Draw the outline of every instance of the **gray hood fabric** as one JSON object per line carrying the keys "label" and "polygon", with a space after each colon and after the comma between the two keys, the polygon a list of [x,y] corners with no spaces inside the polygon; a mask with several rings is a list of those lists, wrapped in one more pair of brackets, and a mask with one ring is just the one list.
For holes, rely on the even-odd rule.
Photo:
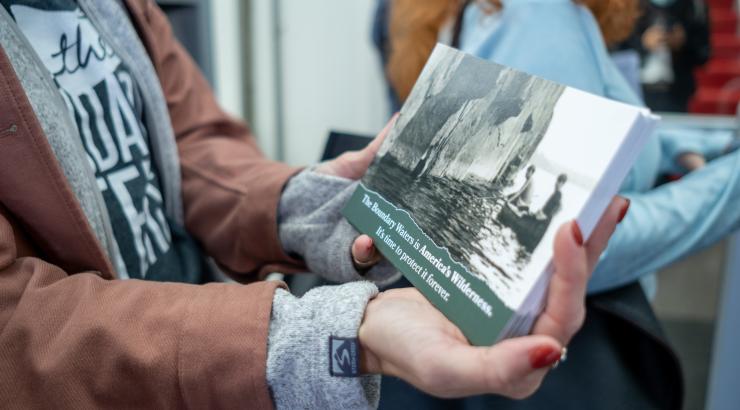
{"label": "gray hood fabric", "polygon": [[[270,326],[267,373],[274,400],[279,408],[359,408],[376,407],[379,395],[379,376],[369,376],[352,379],[329,376],[327,336],[356,337],[367,301],[377,293],[377,288],[366,281],[342,286],[322,288],[299,300],[282,290],[277,291],[273,301],[273,316]],[[352,181],[303,171],[287,185],[279,206],[281,240],[286,251],[296,253],[305,259],[309,268],[330,280],[345,281],[367,278],[385,283],[396,279],[399,274],[386,262],[370,270],[364,277],[354,270],[349,247],[358,233],[338,214],[354,188]],[[104,201],[84,152],[77,128],[50,75],[4,8],[0,6],[0,44],[8,55],[55,155],[95,234],[118,272],[122,262]],[[80,0],[79,4],[93,21],[104,38],[131,70],[142,91],[155,164],[159,168],[168,217],[181,224],[183,219],[179,161],[174,137],[163,93],[152,64],[126,13],[117,1]]]}

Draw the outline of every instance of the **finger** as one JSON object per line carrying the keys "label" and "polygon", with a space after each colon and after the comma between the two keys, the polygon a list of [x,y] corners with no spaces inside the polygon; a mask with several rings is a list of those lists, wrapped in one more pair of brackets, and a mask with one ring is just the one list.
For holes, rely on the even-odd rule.
{"label": "finger", "polygon": [[352,170],[352,172],[355,177],[352,179],[358,179],[363,175],[373,160],[386,137],[394,125],[398,117],[397,112],[389,121],[376,137],[364,148],[362,150],[345,154],[343,160],[347,161],[348,165]]}
{"label": "finger", "polygon": [[385,139],[395,124],[399,116],[399,113],[395,113],[386,125],[367,147],[362,150],[366,151],[366,155],[373,159]]}
{"label": "finger", "polygon": [[548,335],[554,337],[565,346],[582,324],[585,317],[585,310],[584,303],[586,286],[589,275],[587,256],[580,231],[576,222],[572,222],[561,226],[556,235],[554,243],[554,271],[548,288],[545,309],[536,322],[532,333]]}
{"label": "finger", "polygon": [[356,238],[352,245],[351,252],[356,268],[359,270],[367,269],[376,264],[380,260],[381,256],[379,252],[376,249],[372,238],[363,234]]}
{"label": "finger", "polygon": [[517,399],[527,398],[537,390],[548,371],[560,360],[563,350],[563,346],[552,338],[545,336],[527,336],[518,338],[506,340],[486,349],[480,366],[486,371],[485,378],[487,382],[487,392],[503,391],[506,396]]}
{"label": "finger", "polygon": [[554,260],[555,270],[549,286],[545,311],[538,319],[532,333],[553,335],[563,344],[567,344],[574,334],[581,326],[585,317],[585,310],[584,303],[587,281],[607,244],[619,220],[623,218],[629,205],[629,201],[618,196],[610,203],[586,244],[582,246],[583,242],[582,234],[575,220],[570,225],[570,233],[565,227],[561,227],[555,239],[555,256]]}
{"label": "finger", "polygon": [[376,137],[362,150],[346,152],[335,159],[317,167],[314,171],[339,176],[345,178],[356,180],[362,177],[373,160],[383,141],[394,125],[398,115],[396,113]]}
{"label": "finger", "polygon": [[491,347],[476,347],[460,344],[445,350],[444,354],[440,354],[422,364],[423,369],[418,369],[422,377],[416,386],[432,394],[443,397],[459,397],[477,394],[495,393],[519,399],[529,396],[537,389],[546,373],[560,357],[562,346],[555,340],[546,336],[527,336],[503,341]]}
{"label": "finger", "polygon": [[617,196],[612,201],[602,216],[599,222],[586,243],[585,247],[588,259],[588,272],[592,272],[598,262],[600,257],[607,245],[609,240],[621,219],[625,216],[630,205],[630,201],[622,197]]}

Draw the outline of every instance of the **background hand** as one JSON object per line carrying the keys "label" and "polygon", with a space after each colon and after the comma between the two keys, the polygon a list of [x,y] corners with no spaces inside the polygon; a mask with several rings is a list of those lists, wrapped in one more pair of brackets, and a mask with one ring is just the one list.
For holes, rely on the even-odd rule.
{"label": "background hand", "polygon": [[675,24],[672,28],[667,37],[667,42],[672,50],[677,51],[681,50],[684,46],[686,42],[686,32],[683,26],[679,24]]}
{"label": "background hand", "polygon": [[650,51],[654,51],[667,43],[667,34],[664,28],[660,25],[656,24],[647,29],[643,34],[641,40],[643,46],[646,50]]}
{"label": "background hand", "polygon": [[687,153],[680,154],[677,159],[677,163],[688,172],[694,171],[704,167],[706,164],[706,158],[702,155],[698,153],[692,152],[685,152]]}
{"label": "background hand", "polygon": [[585,316],[584,300],[587,280],[615,227],[626,211],[629,202],[617,197],[610,205],[588,242],[583,244],[581,233],[575,222],[563,225],[557,233],[554,245],[555,272],[550,283],[546,308],[535,324],[532,335],[503,341],[490,347],[471,347],[458,328],[450,322],[416,290],[412,288],[384,291],[368,304],[359,332],[363,370],[369,373],[379,373],[400,377],[426,392],[440,397],[458,397],[477,394],[494,393],[514,398],[523,398],[533,393],[539,386],[550,367],[560,358],[561,350],[581,326]]}

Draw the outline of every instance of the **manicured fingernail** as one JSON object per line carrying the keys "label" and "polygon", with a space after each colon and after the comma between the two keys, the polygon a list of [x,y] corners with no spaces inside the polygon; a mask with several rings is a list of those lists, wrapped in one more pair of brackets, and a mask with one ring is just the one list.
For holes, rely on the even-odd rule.
{"label": "manicured fingernail", "polygon": [[548,346],[541,346],[531,351],[530,356],[530,363],[533,369],[539,369],[553,366],[561,357],[561,351],[552,347]]}
{"label": "manicured fingernail", "polygon": [[584,242],[582,234],[577,222],[573,221],[571,227],[572,225],[572,233],[575,241],[579,246],[583,246]]}
{"label": "manicured fingernail", "polygon": [[618,223],[622,222],[622,221],[625,217],[628,211],[631,204],[631,203],[630,199],[626,198],[624,198],[626,202],[626,204],[622,209],[618,219]]}

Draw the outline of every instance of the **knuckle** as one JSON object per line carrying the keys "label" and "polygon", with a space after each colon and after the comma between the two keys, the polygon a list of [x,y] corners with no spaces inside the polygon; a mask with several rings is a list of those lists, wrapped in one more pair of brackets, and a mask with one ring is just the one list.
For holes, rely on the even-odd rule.
{"label": "knuckle", "polygon": [[586,313],[584,307],[579,307],[579,309],[574,313],[573,318],[566,327],[568,334],[572,336],[579,331],[585,322],[586,317]]}
{"label": "knuckle", "polygon": [[[586,319],[585,313],[577,313],[575,318],[569,322],[565,325],[563,330],[566,332],[565,337],[566,340],[569,339],[579,331],[583,325]],[[564,340],[560,342],[566,342]]]}
{"label": "knuckle", "polygon": [[528,398],[538,390],[541,384],[542,379],[539,378],[535,381],[521,384],[516,386],[512,392],[510,397],[517,400],[522,400]]}
{"label": "knuckle", "polygon": [[352,151],[345,154],[348,162],[353,163],[360,161],[363,157],[363,151]]}
{"label": "knuckle", "polygon": [[522,389],[514,391],[512,393],[507,396],[509,397],[516,400],[522,400],[530,396],[531,394]]}
{"label": "knuckle", "polygon": [[440,389],[439,384],[437,381],[437,377],[430,368],[428,372],[423,372],[418,376],[419,380],[419,385],[418,387],[422,390],[426,391],[438,396],[443,396],[444,392]]}
{"label": "knuckle", "polygon": [[578,328],[582,327],[585,322],[586,318],[586,311],[585,306],[581,305],[576,315],[576,327]]}
{"label": "knuckle", "polygon": [[456,389],[456,384],[449,373],[449,369],[435,361],[431,361],[416,367],[420,370],[419,375],[420,389],[439,397],[446,398],[455,397]]}
{"label": "knuckle", "polygon": [[520,388],[512,376],[512,375],[507,372],[500,372],[497,376],[497,384],[499,389],[503,395],[514,398],[515,395]]}

